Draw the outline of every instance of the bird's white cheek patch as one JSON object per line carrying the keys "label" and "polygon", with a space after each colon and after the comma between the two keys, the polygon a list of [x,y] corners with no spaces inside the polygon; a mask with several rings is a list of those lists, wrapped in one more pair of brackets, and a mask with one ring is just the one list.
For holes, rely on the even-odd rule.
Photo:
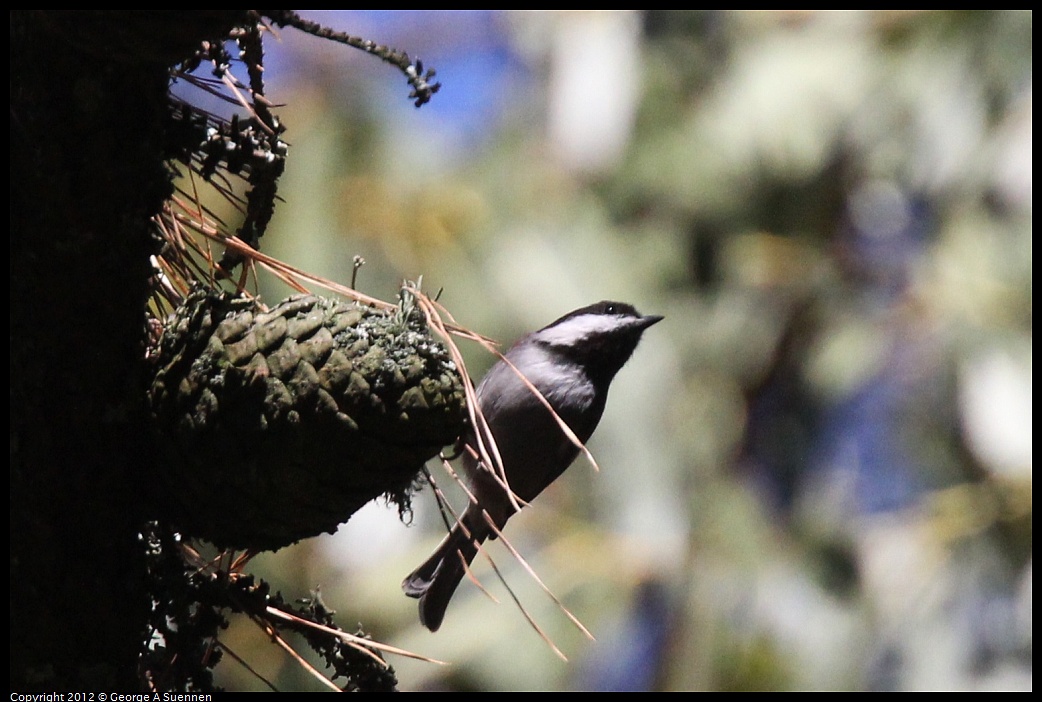
{"label": "bird's white cheek patch", "polygon": [[567,320],[551,328],[542,330],[538,334],[539,339],[551,345],[558,346],[572,346],[583,340],[599,334],[605,334],[623,329],[627,326],[626,318],[613,315],[603,315],[585,314]]}

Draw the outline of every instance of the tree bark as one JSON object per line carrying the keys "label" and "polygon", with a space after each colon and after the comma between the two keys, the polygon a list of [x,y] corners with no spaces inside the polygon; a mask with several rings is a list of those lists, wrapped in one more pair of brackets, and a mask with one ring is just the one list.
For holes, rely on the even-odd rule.
{"label": "tree bark", "polygon": [[156,449],[148,433],[143,387],[143,350],[151,255],[157,248],[148,224],[172,189],[162,153],[169,67],[189,55],[201,40],[224,37],[245,11],[11,11],[10,93],[10,301],[11,690],[16,691],[133,691],[140,687],[135,663],[144,641],[150,598],[144,586],[143,550],[138,541],[139,526],[150,516],[149,486]]}

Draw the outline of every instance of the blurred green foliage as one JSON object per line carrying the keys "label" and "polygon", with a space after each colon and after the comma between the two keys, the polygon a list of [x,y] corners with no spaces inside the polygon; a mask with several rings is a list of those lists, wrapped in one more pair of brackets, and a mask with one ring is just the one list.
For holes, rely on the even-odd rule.
{"label": "blurred green foliage", "polygon": [[[327,604],[388,642],[453,663],[448,667],[392,659],[404,689],[1031,689],[1031,176],[1032,14],[1024,11],[609,11],[321,15],[324,22],[407,50],[438,69],[444,88],[429,106],[415,112],[386,68],[284,35],[285,64],[267,67],[292,149],[265,251],[310,271],[347,282],[355,254],[366,258],[359,288],[390,299],[402,278],[423,277],[462,324],[507,342],[573,308],[604,298],[628,299],[645,312],[665,315],[616,382],[606,415],[591,445],[602,471],[578,463],[506,532],[554,592],[599,638],[586,641],[497,543],[491,553],[522,602],[572,662],[561,663],[525,621],[487,566],[476,573],[501,603],[464,584],[437,636],[423,630],[397,583],[437,540],[441,527],[428,493],[410,530],[380,509],[358,515],[337,534],[258,558],[258,572],[286,591],[306,592],[321,582]],[[467,346],[471,373],[477,378],[493,359]],[[271,645],[233,629],[232,649]],[[228,685],[252,687],[246,671],[225,667]],[[293,664],[253,663],[294,677]],[[286,687],[307,686],[306,678],[276,676]],[[272,302],[286,292],[263,281]]]}

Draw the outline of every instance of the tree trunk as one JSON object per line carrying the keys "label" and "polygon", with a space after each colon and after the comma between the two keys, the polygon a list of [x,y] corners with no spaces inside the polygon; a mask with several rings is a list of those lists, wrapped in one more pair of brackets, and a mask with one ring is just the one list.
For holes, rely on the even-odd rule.
{"label": "tree trunk", "polygon": [[205,39],[222,38],[245,14],[237,11],[11,11],[10,138],[10,294],[11,689],[19,691],[132,691],[142,686],[135,671],[151,603],[143,581],[143,550],[137,541],[141,524],[150,514],[148,491],[156,451],[147,429],[143,387],[144,312],[149,289],[149,256],[157,247],[148,223],[171,191],[162,146],[169,68]]}

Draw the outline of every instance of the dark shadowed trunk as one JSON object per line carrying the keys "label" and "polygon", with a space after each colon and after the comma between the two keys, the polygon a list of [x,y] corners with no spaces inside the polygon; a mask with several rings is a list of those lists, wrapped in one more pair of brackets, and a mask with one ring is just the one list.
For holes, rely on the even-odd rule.
{"label": "dark shadowed trunk", "polygon": [[171,189],[161,150],[169,68],[202,40],[224,35],[244,11],[117,12],[12,11],[10,17],[10,201],[10,303],[11,690],[130,691],[141,685],[135,672],[150,603],[143,582],[142,549],[136,545],[139,526],[150,512],[146,494],[156,452],[148,436],[141,376],[150,255],[156,248],[148,223]]}

